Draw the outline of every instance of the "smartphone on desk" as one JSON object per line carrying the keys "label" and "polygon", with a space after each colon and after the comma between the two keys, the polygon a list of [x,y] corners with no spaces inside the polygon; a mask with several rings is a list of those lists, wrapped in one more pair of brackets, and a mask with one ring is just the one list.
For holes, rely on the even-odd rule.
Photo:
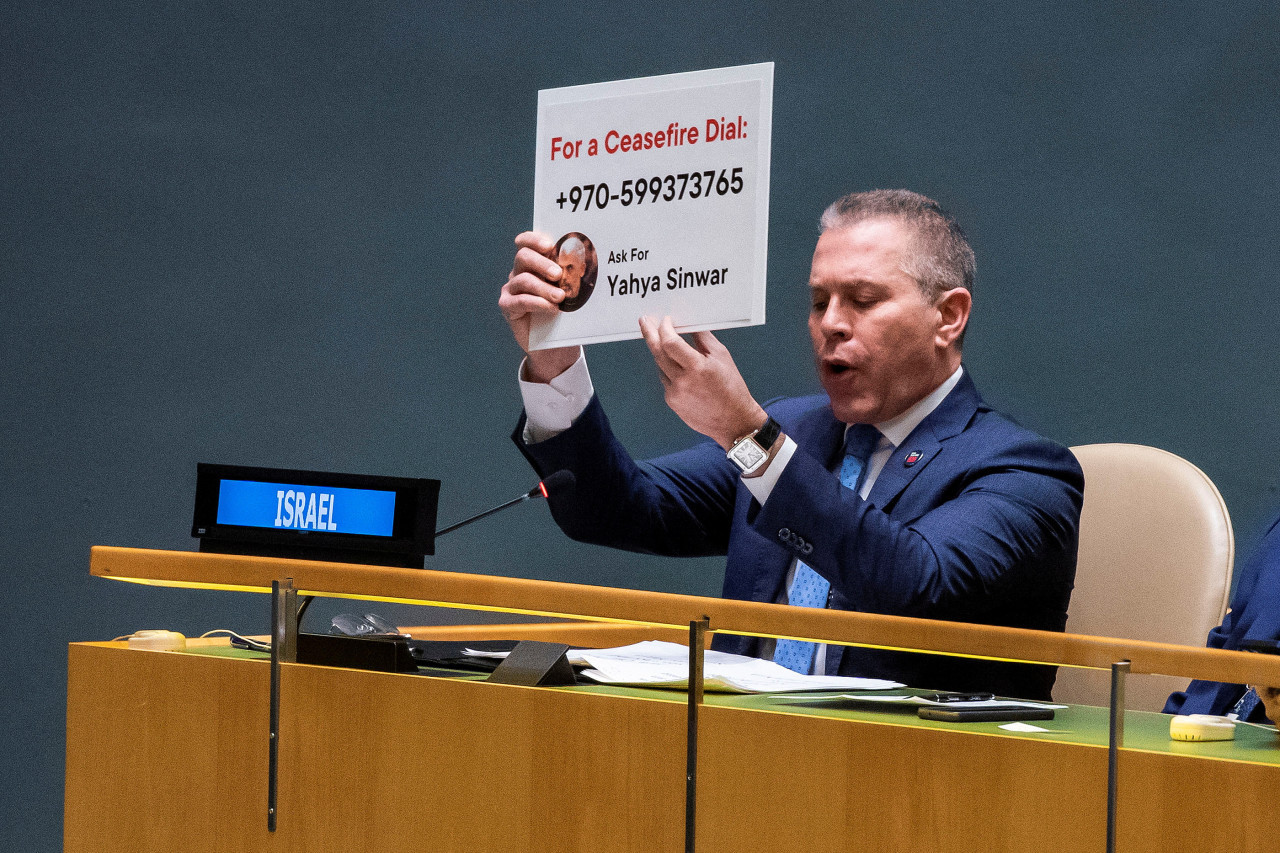
{"label": "smartphone on desk", "polygon": [[928,706],[918,708],[917,713],[920,719],[951,722],[980,722],[1032,720],[1048,720],[1054,718],[1054,708],[1037,708],[1018,706],[994,706],[962,708],[932,707]]}
{"label": "smartphone on desk", "polygon": [[944,703],[967,702],[980,702],[994,700],[994,694],[987,692],[970,693],[956,692],[938,692],[923,694],[920,698],[931,702]]}

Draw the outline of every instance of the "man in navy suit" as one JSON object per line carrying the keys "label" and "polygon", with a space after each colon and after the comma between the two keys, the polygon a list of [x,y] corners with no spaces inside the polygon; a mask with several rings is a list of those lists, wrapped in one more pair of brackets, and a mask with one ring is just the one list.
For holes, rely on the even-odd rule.
{"label": "man in navy suit", "polygon": [[[578,477],[575,491],[550,502],[556,521],[573,539],[668,556],[726,554],[725,597],[790,604],[802,600],[798,579],[818,575],[827,607],[1062,631],[1074,575],[1083,477],[1070,451],[1019,427],[986,407],[961,364],[961,346],[972,303],[973,253],[959,226],[930,199],[899,189],[847,195],[827,209],[811,266],[809,328],[824,395],[783,400],[764,408],[754,399],[726,348],[708,332],[677,336],[670,318],[639,321],[674,412],[710,441],[648,462],[635,462],[613,436],[578,347],[527,352],[530,319],[557,310],[559,267],[546,256],[555,243],[544,235],[526,233],[517,238],[518,253],[498,304],[527,356],[520,373],[526,412],[513,437],[540,474],[568,468]],[[812,671],[894,678],[916,686],[1048,699],[1054,668],[830,646],[817,649],[806,665]],[[772,658],[774,642],[717,635],[716,648]],[[850,484],[841,483],[846,428],[853,435],[869,435]]]}
{"label": "man in navy suit", "polygon": [[[1242,642],[1257,640],[1271,641],[1280,640],[1280,520],[1276,520],[1242,573],[1229,610],[1221,625],[1211,630],[1206,644],[1209,648],[1239,649]],[[1242,719],[1260,721],[1265,717],[1280,724],[1280,689],[1273,687],[1257,687],[1252,691],[1262,701],[1255,703],[1249,695],[1250,690],[1246,685],[1194,680],[1186,690],[1171,695],[1164,709],[1167,714],[1240,714]]]}

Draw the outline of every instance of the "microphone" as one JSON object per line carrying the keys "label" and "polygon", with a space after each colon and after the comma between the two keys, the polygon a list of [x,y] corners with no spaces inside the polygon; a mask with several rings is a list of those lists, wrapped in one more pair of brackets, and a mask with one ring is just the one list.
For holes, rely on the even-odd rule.
{"label": "microphone", "polygon": [[552,492],[570,491],[576,484],[575,474],[566,469],[562,469],[551,474],[526,493],[514,499],[447,527],[436,531],[435,538],[483,518],[535,497],[549,497]]}

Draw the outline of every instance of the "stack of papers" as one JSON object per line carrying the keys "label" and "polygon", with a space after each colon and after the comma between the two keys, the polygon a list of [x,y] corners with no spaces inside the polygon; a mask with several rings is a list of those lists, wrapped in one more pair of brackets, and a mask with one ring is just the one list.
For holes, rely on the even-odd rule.
{"label": "stack of papers", "polygon": [[[758,693],[836,690],[878,690],[902,687],[901,683],[878,679],[835,676],[801,675],[771,661],[714,651],[705,651],[702,686],[705,691],[739,693]],[[588,667],[579,674],[600,683],[617,685],[688,689],[689,649],[684,645],[660,641],[646,641],[623,647],[600,650],[570,650],[567,655],[571,664]],[[498,657],[506,654],[466,650],[467,655]]]}

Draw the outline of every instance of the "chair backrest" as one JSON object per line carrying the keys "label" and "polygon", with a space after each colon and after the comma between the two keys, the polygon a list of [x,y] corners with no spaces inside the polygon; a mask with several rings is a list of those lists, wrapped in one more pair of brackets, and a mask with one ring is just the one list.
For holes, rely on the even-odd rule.
{"label": "chair backrest", "polygon": [[[1209,630],[1220,622],[1228,601],[1234,557],[1234,539],[1228,511],[1217,488],[1199,468],[1178,456],[1154,447],[1126,444],[1095,444],[1071,448],[1085,472],[1085,495],[1081,519],[1078,567],[1066,628],[1067,632],[1198,646],[1203,645]],[[1109,704],[1110,673],[1060,667],[1054,695],[1059,701],[1095,705]],[[1139,675],[1126,679],[1126,706],[1131,709],[1160,710],[1170,692],[1185,688],[1188,679],[1166,676]]]}

